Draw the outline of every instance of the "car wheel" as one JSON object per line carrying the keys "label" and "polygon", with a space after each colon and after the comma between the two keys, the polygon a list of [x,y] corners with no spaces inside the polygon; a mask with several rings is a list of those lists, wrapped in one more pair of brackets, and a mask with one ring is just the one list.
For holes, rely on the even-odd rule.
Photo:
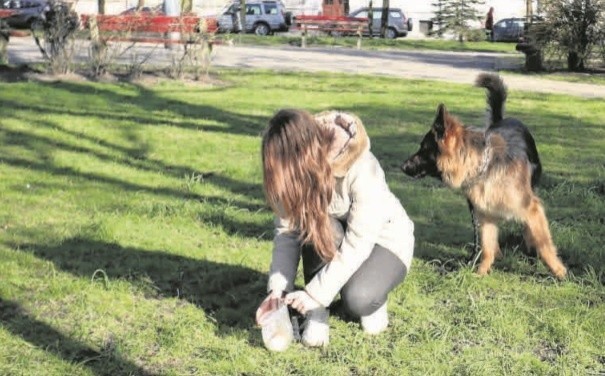
{"label": "car wheel", "polygon": [[270,30],[268,25],[264,23],[260,23],[254,26],[254,33],[257,35],[261,36],[265,36],[269,34]]}
{"label": "car wheel", "polygon": [[398,35],[396,30],[392,28],[388,28],[385,33],[385,38],[388,39],[395,39],[397,36]]}

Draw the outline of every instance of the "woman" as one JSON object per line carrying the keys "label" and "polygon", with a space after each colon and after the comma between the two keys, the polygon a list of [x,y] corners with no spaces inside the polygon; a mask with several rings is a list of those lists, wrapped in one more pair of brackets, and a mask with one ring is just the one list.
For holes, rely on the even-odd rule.
{"label": "woman", "polygon": [[494,8],[492,7],[491,6],[486,16],[485,25],[486,34],[487,38],[491,41],[493,41],[493,35],[494,15]]}
{"label": "woman", "polygon": [[[410,268],[414,245],[413,224],[398,200],[389,190],[382,169],[370,149],[370,141],[360,120],[353,115],[334,111],[324,112],[314,116],[305,111],[286,109],[278,112],[270,121],[262,142],[262,157],[266,198],[276,214],[276,231],[268,284],[269,295],[261,304],[257,312],[257,319],[273,309],[281,297],[288,304],[306,317],[301,341],[308,346],[326,346],[329,340],[328,307],[339,292],[346,309],[353,315],[361,318],[361,326],[365,332],[377,335],[388,326],[387,294],[401,282]],[[300,257],[303,261],[304,290],[294,291],[294,282]]]}

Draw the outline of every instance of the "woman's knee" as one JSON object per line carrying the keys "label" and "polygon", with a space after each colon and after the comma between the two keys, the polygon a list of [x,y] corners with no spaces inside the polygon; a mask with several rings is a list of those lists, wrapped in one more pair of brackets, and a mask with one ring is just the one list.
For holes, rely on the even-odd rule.
{"label": "woman's knee", "polygon": [[348,313],[354,316],[359,317],[370,315],[386,302],[386,296],[377,296],[376,291],[370,290],[372,289],[360,287],[362,288],[350,289],[344,289],[341,292],[341,296],[344,306]]}

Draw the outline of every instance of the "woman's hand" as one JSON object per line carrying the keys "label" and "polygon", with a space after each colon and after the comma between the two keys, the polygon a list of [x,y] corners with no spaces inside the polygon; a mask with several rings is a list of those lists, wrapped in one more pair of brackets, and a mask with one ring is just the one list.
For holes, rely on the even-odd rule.
{"label": "woman's hand", "polygon": [[264,318],[270,313],[277,309],[279,301],[282,297],[283,293],[282,291],[272,291],[263,301],[258,308],[256,312],[256,323],[261,326]]}
{"label": "woman's hand", "polygon": [[286,295],[285,299],[285,303],[291,306],[299,312],[304,315],[313,310],[319,308],[324,308],[321,304],[315,300],[305,291],[296,291]]}

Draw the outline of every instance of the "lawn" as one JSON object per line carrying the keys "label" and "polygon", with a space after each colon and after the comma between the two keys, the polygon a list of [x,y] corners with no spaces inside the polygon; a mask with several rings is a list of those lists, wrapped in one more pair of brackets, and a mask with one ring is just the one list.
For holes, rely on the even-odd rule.
{"label": "lawn", "polygon": [[[470,41],[461,43],[456,40],[448,39],[438,39],[434,38],[422,39],[401,38],[393,39],[374,38],[364,37],[361,42],[361,48],[369,50],[394,49],[397,50],[423,50],[446,51],[512,53],[519,54],[515,49],[516,43],[494,43],[487,41]],[[278,33],[278,34],[266,36],[259,36],[251,34],[245,34],[221,35],[220,38],[227,39],[231,39],[235,44],[250,45],[266,45],[270,46],[291,45],[301,46],[301,36],[293,34],[288,34]],[[358,37],[337,37],[318,35],[307,37],[306,42],[308,47],[338,47],[357,48]]]}
{"label": "lawn", "polygon": [[[0,375],[596,375],[605,372],[605,169],[603,158],[605,147],[605,108],[602,101],[513,91],[509,95],[508,114],[523,119],[535,135],[545,171],[539,193],[546,206],[555,243],[571,273],[566,281],[556,282],[541,263],[524,255],[519,225],[507,224],[500,233],[503,255],[489,276],[477,277],[468,261],[473,233],[464,197],[431,179],[414,181],[399,172],[398,164],[416,149],[440,101],[468,124],[480,125],[484,118],[484,93],[467,85],[377,77],[230,70],[213,72],[214,85],[163,81],[138,83],[34,82],[0,83],[0,355]],[[368,337],[336,307],[331,318],[331,343],[326,349],[308,349],[297,343],[284,353],[266,352],[252,315],[264,292],[272,245],[272,216],[263,199],[260,165],[260,135],[270,116],[281,107],[301,107],[314,112],[335,108],[355,112],[364,122],[372,139],[372,148],[385,169],[388,182],[416,224],[417,248],[409,277],[389,296],[390,329],[381,336]]]}

